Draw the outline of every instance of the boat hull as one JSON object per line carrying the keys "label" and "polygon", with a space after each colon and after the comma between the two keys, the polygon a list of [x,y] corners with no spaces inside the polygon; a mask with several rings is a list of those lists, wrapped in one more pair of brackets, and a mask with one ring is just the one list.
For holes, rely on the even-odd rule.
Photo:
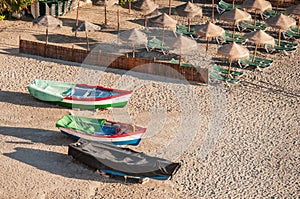
{"label": "boat hull", "polygon": [[100,142],[111,143],[118,146],[127,145],[131,145],[136,146],[140,143],[142,135],[143,135],[145,131],[144,129],[139,131],[139,132],[132,134],[120,136],[98,136],[85,134],[69,128],[59,128],[61,133],[62,133],[68,136],[73,139],[78,140],[81,138],[92,141],[96,141]]}

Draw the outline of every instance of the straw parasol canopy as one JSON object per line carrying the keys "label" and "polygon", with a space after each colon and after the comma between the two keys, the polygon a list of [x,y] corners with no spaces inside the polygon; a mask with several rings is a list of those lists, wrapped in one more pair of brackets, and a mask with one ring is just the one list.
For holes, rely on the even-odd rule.
{"label": "straw parasol canopy", "polygon": [[238,22],[242,21],[251,20],[251,15],[248,13],[237,8],[234,9],[226,12],[225,12],[221,15],[220,19],[231,23],[233,24],[233,37],[235,32],[235,27]]}
{"label": "straw parasol canopy", "polygon": [[280,42],[281,32],[282,30],[286,30],[290,28],[291,26],[295,26],[296,25],[296,21],[292,18],[282,14],[278,15],[277,15],[266,20],[266,23],[272,27],[277,29],[279,30],[278,37],[278,46],[280,46]]}
{"label": "straw parasol canopy", "polygon": [[221,27],[214,24],[210,22],[207,22],[207,23],[197,26],[195,30],[196,33],[202,36],[205,36],[207,42],[206,47],[206,53],[208,49],[208,44],[210,39],[213,38],[219,37],[220,36],[224,36],[225,34],[225,30]]}
{"label": "straw parasol canopy", "polygon": [[147,35],[136,28],[132,29],[129,30],[125,31],[124,31],[120,33],[120,39],[125,43],[129,44],[133,46],[133,57],[135,57],[135,46],[137,45],[146,44],[147,42]]}
{"label": "straw parasol canopy", "polygon": [[96,31],[100,31],[101,29],[101,27],[90,22],[86,21],[82,22],[84,23],[81,23],[77,29],[77,31],[85,31],[87,46],[87,50],[89,50],[88,32]]}
{"label": "straw parasol canopy", "polygon": [[164,29],[166,28],[170,29],[174,31],[176,31],[177,20],[176,22],[176,20],[172,18],[168,15],[164,13],[163,14],[153,17],[149,19],[150,25],[155,27],[159,27],[163,28],[162,35],[162,43],[164,43]]}
{"label": "straw parasol canopy", "polygon": [[141,11],[144,15],[145,19],[144,20],[144,25],[146,28],[147,15],[151,13],[156,10],[159,6],[154,2],[151,0],[139,0],[133,3],[133,8],[135,8],[137,10]]}
{"label": "straw parasol canopy", "polygon": [[177,21],[165,13],[162,14],[155,17],[153,17],[148,21],[150,22],[152,26],[164,28],[168,28],[174,30],[176,30],[176,27]]}
{"label": "straw parasol canopy", "polygon": [[187,53],[188,52],[196,49],[197,47],[197,42],[194,40],[184,36],[180,35],[179,36],[169,40],[168,43],[169,43],[168,46],[174,49],[172,52],[178,54],[179,54],[179,66],[181,62],[181,57],[183,53]]}
{"label": "straw parasol canopy", "polygon": [[257,13],[261,13],[267,10],[272,10],[272,6],[270,2],[265,0],[245,0],[242,5],[242,8],[244,8],[248,10],[253,10],[255,11],[254,26],[256,26],[256,21]]}
{"label": "straw parasol canopy", "polygon": [[189,18],[188,19],[188,30],[190,33],[190,22],[191,18],[192,18],[196,16],[202,16],[202,8],[194,4],[189,1],[187,3],[177,6],[175,9],[178,14],[178,15]]}
{"label": "straw parasol canopy", "polygon": [[275,39],[273,37],[266,33],[262,30],[257,30],[259,31],[256,31],[248,33],[245,34],[244,37],[251,42],[255,43],[255,48],[254,52],[253,61],[255,60],[257,49],[259,44],[268,44],[274,46],[275,42]]}
{"label": "straw parasol canopy", "polygon": [[218,49],[217,54],[222,55],[228,58],[229,60],[229,61],[228,76],[229,78],[231,66],[232,65],[232,61],[235,60],[242,58],[249,58],[249,50],[241,45],[237,44],[234,42],[229,44],[224,45],[219,48]]}
{"label": "straw parasol canopy", "polygon": [[146,15],[152,12],[159,7],[154,1],[150,0],[139,0],[137,1],[132,3],[133,7],[134,8],[142,12]]}
{"label": "straw parasol canopy", "polygon": [[300,31],[300,4],[296,4],[298,5],[291,6],[286,9],[285,14],[287,14],[296,15],[298,18],[298,34]]}
{"label": "straw parasol canopy", "polygon": [[33,24],[44,26],[46,27],[46,44],[48,44],[48,28],[51,27],[61,27],[62,25],[62,21],[57,18],[54,17],[50,15],[44,15],[37,18],[37,19],[33,21]]}

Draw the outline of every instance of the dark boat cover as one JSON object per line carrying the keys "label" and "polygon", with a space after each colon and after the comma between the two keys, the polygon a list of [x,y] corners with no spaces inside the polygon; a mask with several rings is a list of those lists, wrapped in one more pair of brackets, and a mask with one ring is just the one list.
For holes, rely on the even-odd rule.
{"label": "dark boat cover", "polygon": [[142,153],[134,151],[128,148],[121,148],[105,143],[84,140],[80,139],[77,143],[70,144],[69,146],[68,155],[70,155],[75,159],[95,169],[111,174],[119,176],[129,176],[141,178],[151,178],[159,180],[165,180],[171,178],[176,172],[180,168],[180,164],[171,162],[162,158],[152,157]]}

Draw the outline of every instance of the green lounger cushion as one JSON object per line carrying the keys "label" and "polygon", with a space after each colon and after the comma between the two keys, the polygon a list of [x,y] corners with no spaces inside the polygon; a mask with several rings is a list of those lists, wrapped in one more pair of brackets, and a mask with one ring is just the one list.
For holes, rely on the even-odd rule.
{"label": "green lounger cushion", "polygon": [[[221,68],[219,65],[215,64],[214,63],[213,68],[214,70],[220,73],[227,74],[228,74],[228,69]],[[245,73],[242,72],[234,71],[230,71],[230,75],[235,76],[241,76]]]}
{"label": "green lounger cushion", "polygon": [[291,30],[287,30],[283,33],[286,35],[290,37],[300,38],[300,33],[297,33],[297,29],[296,31]]}
{"label": "green lounger cushion", "polygon": [[194,27],[191,27],[190,29],[190,33],[188,30],[188,26],[182,25],[178,25],[176,28],[176,32],[179,33],[186,35],[191,35],[195,34],[195,30]]}
{"label": "green lounger cushion", "polygon": [[[272,64],[273,62],[273,60],[263,58],[259,57],[255,57],[255,62],[264,63],[268,64]],[[250,55],[249,58],[249,60],[253,60],[253,55]]]}
{"label": "green lounger cushion", "polygon": [[240,63],[247,66],[252,66],[264,69],[267,68],[269,68],[270,67],[272,63],[265,63],[257,61],[258,60],[252,61],[252,59],[248,60],[250,59],[242,59],[238,61],[240,62],[238,63]]}
{"label": "green lounger cushion", "polygon": [[217,5],[218,12],[220,13],[225,11],[229,11],[235,8],[240,8],[239,9],[241,8],[241,5],[235,4],[234,7],[234,8],[233,8],[231,3],[228,3],[222,0],[220,0],[220,1]]}
{"label": "green lounger cushion", "polygon": [[216,79],[230,83],[237,83],[241,81],[238,79],[227,77],[223,76],[213,72],[210,72],[209,74],[211,78]]}

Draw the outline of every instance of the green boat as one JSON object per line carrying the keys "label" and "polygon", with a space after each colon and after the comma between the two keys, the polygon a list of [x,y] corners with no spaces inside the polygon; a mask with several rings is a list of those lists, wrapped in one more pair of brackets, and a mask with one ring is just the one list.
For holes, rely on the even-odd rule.
{"label": "green boat", "polygon": [[124,107],[127,103],[132,94],[133,91],[119,90],[117,89],[107,88],[100,86],[95,86],[84,84],[80,84],[65,82],[45,80],[40,80],[36,79],[27,87],[30,94],[34,97],[42,101],[51,102],[63,106],[70,108],[95,109],[107,108],[116,107]]}

